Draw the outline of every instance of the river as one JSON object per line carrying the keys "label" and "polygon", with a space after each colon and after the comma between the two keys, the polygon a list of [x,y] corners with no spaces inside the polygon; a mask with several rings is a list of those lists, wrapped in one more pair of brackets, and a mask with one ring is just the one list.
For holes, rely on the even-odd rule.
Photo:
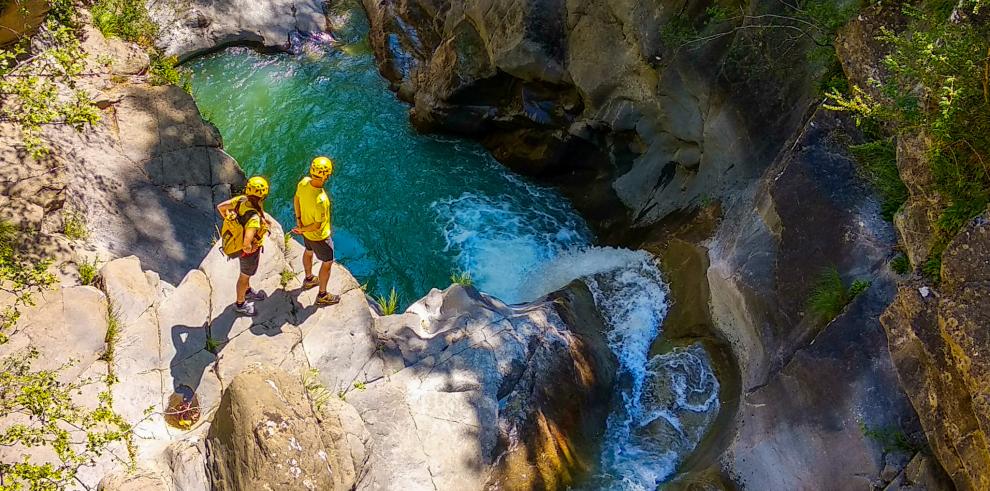
{"label": "river", "polygon": [[333,221],[337,258],[375,295],[384,295],[395,289],[404,307],[434,288],[446,288],[455,273],[467,273],[478,288],[511,303],[531,301],[580,277],[586,280],[609,326],[608,340],[621,365],[598,474],[583,486],[590,489],[653,489],[674,472],[677,463],[696,445],[718,410],[718,386],[703,350],[685,349],[650,358],[648,354],[667,311],[667,290],[655,259],[645,252],[595,246],[592,234],[564,197],[552,189],[532,183],[497,164],[479,144],[457,138],[416,134],[407,121],[407,107],[397,99],[376,71],[374,58],[359,27],[359,34],[299,42],[295,54],[263,54],[244,48],[232,48],[190,62],[192,90],[203,115],[220,129],[226,150],[236,158],[248,175],[267,175],[273,187],[265,208],[285,226],[292,225],[292,194],[315,154],[332,157],[336,166],[328,187],[333,199]]}

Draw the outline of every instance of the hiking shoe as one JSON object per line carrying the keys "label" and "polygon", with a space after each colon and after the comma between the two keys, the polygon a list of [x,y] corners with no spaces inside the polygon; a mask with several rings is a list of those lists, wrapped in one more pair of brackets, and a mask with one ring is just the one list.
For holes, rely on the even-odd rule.
{"label": "hiking shoe", "polygon": [[332,294],[328,292],[323,293],[318,295],[315,302],[318,305],[333,305],[339,303],[340,297],[336,295]]}
{"label": "hiking shoe", "polygon": [[236,312],[245,316],[252,317],[257,314],[254,303],[249,301],[247,301],[242,304],[235,303],[235,312]]}
{"label": "hiking shoe", "polygon": [[311,276],[304,278],[302,289],[309,289],[319,284],[319,280],[317,276]]}
{"label": "hiking shoe", "polygon": [[245,295],[246,300],[251,302],[256,301],[261,301],[267,298],[267,294],[263,291],[256,291],[249,288]]}

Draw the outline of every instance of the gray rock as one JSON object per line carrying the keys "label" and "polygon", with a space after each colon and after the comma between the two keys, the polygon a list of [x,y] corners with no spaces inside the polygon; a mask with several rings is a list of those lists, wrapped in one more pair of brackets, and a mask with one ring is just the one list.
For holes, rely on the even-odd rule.
{"label": "gray rock", "polygon": [[321,431],[321,426],[332,426],[332,421],[328,418],[319,423],[300,379],[271,367],[255,366],[240,373],[226,390],[206,441],[207,456],[213,489],[224,490],[257,489],[344,490],[353,487],[353,467],[339,469],[340,462],[349,461],[350,449],[345,439],[335,439]]}
{"label": "gray rock", "polygon": [[[801,127],[803,115],[817,97],[810,83],[817,75],[801,54],[811,47],[769,30],[738,29],[720,41],[683,47],[670,45],[661,33],[676,29],[672,21],[701,25],[710,2],[643,2],[530,0],[507,2],[431,0],[389,1],[363,0],[371,22],[370,38],[382,72],[402,99],[413,103],[409,118],[419,130],[453,132],[479,138],[501,162],[523,172],[553,179],[594,224],[605,228],[653,224],[675,211],[693,208],[701,199],[726,197],[764,170],[794,131]],[[742,15],[788,14],[782,3],[743,2]],[[756,70],[737,59],[750,55]]]}
{"label": "gray rock", "polygon": [[261,2],[196,0],[192,1],[168,0],[147,3],[153,21],[161,27],[155,44],[169,56],[175,56],[183,60],[226,45],[245,44],[261,47],[284,48],[288,46],[290,33],[298,31],[309,33],[323,32],[327,28],[322,2],[314,0],[278,0]]}

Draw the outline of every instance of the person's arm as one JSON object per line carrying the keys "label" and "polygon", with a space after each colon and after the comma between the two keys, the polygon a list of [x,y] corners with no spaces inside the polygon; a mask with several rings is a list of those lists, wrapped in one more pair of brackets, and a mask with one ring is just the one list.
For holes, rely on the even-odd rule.
{"label": "person's arm", "polygon": [[249,254],[253,253],[257,250],[257,246],[254,242],[255,235],[258,229],[253,227],[245,229],[243,244],[243,254]]}
{"label": "person's arm", "polygon": [[302,227],[301,218],[300,203],[298,195],[295,195],[293,201],[294,213],[296,228]]}
{"label": "person's arm", "polygon": [[234,197],[223,202],[217,205],[216,209],[221,218],[226,219],[228,213],[232,212],[235,206],[235,202],[238,197]]}

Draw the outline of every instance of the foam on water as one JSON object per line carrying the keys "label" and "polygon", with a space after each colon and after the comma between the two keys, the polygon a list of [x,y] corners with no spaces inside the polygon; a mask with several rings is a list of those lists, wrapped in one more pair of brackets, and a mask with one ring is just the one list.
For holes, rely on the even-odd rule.
{"label": "foam on water", "polygon": [[[718,411],[718,385],[703,347],[694,346],[649,358],[650,347],[658,335],[668,308],[667,289],[654,257],[647,252],[592,246],[579,221],[560,221],[560,214],[546,214],[521,205],[509,196],[492,197],[467,192],[458,198],[437,202],[432,205],[449,250],[456,251],[461,269],[470,272],[479,288],[510,302],[532,301],[579,278],[587,284],[608,325],[608,342],[619,363],[616,392],[602,449],[600,472],[584,487],[588,489],[651,490],[673,473],[678,462],[696,446]],[[540,187],[526,185],[534,201],[542,201]]]}

